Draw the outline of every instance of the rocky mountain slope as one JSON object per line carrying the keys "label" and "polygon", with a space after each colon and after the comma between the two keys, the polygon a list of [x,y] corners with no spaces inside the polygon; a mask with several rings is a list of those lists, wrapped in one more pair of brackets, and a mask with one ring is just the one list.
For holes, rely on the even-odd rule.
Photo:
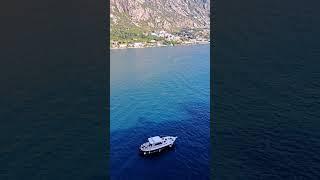
{"label": "rocky mountain slope", "polygon": [[169,32],[176,31],[183,28],[209,28],[210,24],[210,0],[110,0],[110,7],[111,33],[118,30],[122,29],[121,32],[125,29],[134,32],[145,32],[157,30],[165,30]]}

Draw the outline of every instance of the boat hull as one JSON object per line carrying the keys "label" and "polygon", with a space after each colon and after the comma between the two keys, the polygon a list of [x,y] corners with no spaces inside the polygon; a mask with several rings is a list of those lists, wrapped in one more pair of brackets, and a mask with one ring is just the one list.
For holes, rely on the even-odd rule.
{"label": "boat hull", "polygon": [[163,152],[167,151],[173,148],[174,148],[175,145],[173,143],[172,145],[168,145],[155,150],[147,151],[142,151],[140,148],[139,151],[140,155],[147,156],[153,155],[155,154],[159,154]]}

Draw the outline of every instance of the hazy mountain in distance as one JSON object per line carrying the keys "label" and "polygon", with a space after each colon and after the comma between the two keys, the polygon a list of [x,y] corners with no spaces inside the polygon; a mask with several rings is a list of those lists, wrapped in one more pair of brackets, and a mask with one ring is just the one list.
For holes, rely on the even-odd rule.
{"label": "hazy mountain in distance", "polygon": [[170,32],[184,28],[210,28],[210,0],[110,0],[110,11],[111,29],[119,29],[124,28],[129,29],[129,28],[145,32],[145,31],[160,30],[165,30]]}

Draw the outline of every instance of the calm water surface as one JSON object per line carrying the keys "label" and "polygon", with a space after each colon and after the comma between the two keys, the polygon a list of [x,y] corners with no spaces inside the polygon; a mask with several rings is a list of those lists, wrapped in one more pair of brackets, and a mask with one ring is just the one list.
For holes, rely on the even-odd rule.
{"label": "calm water surface", "polygon": [[[251,1],[241,2],[234,0],[218,2],[223,4],[217,5],[218,23],[215,35],[216,43],[214,62],[214,88],[212,142],[212,162],[214,179],[308,179],[320,179],[320,90],[320,69],[319,65],[320,53],[319,44],[320,40],[319,9],[319,1],[312,0],[305,3],[296,0],[284,1]],[[227,7],[228,11],[220,11],[222,6]]]}
{"label": "calm water surface", "polygon": [[[155,179],[161,179],[165,178],[176,179],[209,179],[209,172],[210,122],[209,118],[210,76],[210,49],[209,45],[193,46],[137,49],[115,50],[111,50],[111,109],[110,130],[111,136],[110,159],[111,179]],[[167,135],[178,136],[175,149],[166,153],[150,158],[145,158],[138,155],[138,147],[150,136],[156,135]]]}

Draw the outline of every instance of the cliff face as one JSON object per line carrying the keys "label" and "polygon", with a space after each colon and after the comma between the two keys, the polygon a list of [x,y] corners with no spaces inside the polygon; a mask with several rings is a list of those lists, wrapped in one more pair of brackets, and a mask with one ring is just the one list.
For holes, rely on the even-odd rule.
{"label": "cliff face", "polygon": [[210,0],[110,0],[110,12],[111,28],[123,27],[127,27],[129,26],[145,30],[161,30],[172,31],[177,30],[183,28],[210,28]]}

